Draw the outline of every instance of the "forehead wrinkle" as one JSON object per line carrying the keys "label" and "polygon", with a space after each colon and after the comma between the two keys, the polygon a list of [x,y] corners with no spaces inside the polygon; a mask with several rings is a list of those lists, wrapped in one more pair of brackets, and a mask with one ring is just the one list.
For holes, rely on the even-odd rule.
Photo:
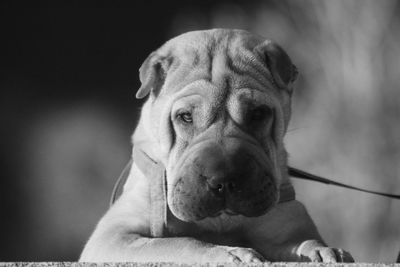
{"label": "forehead wrinkle", "polygon": [[236,49],[234,56],[233,54],[232,69],[243,69],[242,74],[248,76],[252,77],[257,80],[261,83],[267,83],[265,82],[273,83],[273,80],[269,70],[265,65],[265,63],[261,62],[253,53],[249,51]]}
{"label": "forehead wrinkle", "polygon": [[[174,98],[179,98],[192,95],[199,95],[206,99],[208,97],[213,93],[213,89],[214,85],[206,79],[199,79],[189,82],[183,86],[181,90],[177,91],[174,95]],[[198,89],[201,88],[201,90]]]}
{"label": "forehead wrinkle", "polygon": [[230,56],[229,52],[231,49],[231,44],[235,42],[235,36],[232,32],[228,32],[223,37],[219,36],[215,37],[208,47],[209,55],[209,63],[210,65],[209,70],[211,77],[211,82],[217,86],[221,87],[225,85],[226,76],[228,72],[228,61]]}
{"label": "forehead wrinkle", "polygon": [[[240,43],[244,40],[236,39],[230,43],[230,49],[227,50],[227,57],[226,64],[228,69],[236,76],[242,78],[238,79],[235,79],[236,83],[241,83],[241,81],[251,80],[252,82],[265,85],[276,90],[273,78],[272,78],[271,74],[264,61],[260,60],[260,57],[255,54],[251,47],[244,46]],[[237,84],[236,86],[241,87],[245,87],[242,85]]]}
{"label": "forehead wrinkle", "polygon": [[280,93],[278,88],[277,88],[271,83],[267,81],[265,83],[261,83],[257,80],[255,80],[250,77],[246,76],[247,77],[243,77],[239,76],[241,77],[235,77],[232,81],[232,91],[234,91],[246,89],[258,91],[265,94],[271,94],[275,96],[273,97],[280,98]]}
{"label": "forehead wrinkle", "polygon": [[224,38],[214,39],[210,48],[213,52],[209,54],[210,56],[210,67],[211,83],[217,88],[213,94],[213,102],[212,100],[208,120],[208,125],[216,121],[221,114],[221,110],[226,109],[226,102],[230,93],[231,89],[232,79],[229,69],[228,65],[229,57],[229,52],[231,49],[231,44],[235,42],[235,35],[231,32],[222,37]]}
{"label": "forehead wrinkle", "polygon": [[275,87],[271,81],[266,78],[260,79],[258,75],[253,75],[253,73],[234,67],[232,69],[232,65],[228,63],[233,61],[229,56],[227,61],[229,68],[228,67],[229,73],[229,79],[227,79],[230,90],[231,91],[239,90],[243,88],[250,88],[257,91],[264,93],[273,94],[277,97],[279,96],[279,89]]}
{"label": "forehead wrinkle", "polygon": [[[266,105],[274,109],[279,107],[280,102],[279,97],[274,94],[271,94],[264,91],[251,89],[247,88],[241,88],[234,91],[230,96],[227,103],[228,107],[228,113],[232,113],[232,109],[237,109],[247,105],[244,101],[248,100],[253,101],[257,105]],[[261,93],[262,97],[259,97]]]}
{"label": "forehead wrinkle", "polygon": [[201,61],[201,57],[199,51],[195,49],[189,49],[191,50],[186,52],[189,54],[190,53],[192,57],[192,60],[191,65],[193,68],[197,68]]}

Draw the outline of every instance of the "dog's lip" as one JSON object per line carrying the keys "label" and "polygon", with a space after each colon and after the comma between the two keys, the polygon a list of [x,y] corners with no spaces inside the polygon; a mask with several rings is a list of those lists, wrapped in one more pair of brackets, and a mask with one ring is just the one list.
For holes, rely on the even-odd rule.
{"label": "dog's lip", "polygon": [[235,216],[240,214],[236,212],[229,209],[226,209],[221,212],[228,214],[226,215]]}
{"label": "dog's lip", "polygon": [[224,209],[220,210],[209,216],[214,218],[220,216],[224,214],[231,216],[235,216],[240,215],[240,214],[229,209]]}

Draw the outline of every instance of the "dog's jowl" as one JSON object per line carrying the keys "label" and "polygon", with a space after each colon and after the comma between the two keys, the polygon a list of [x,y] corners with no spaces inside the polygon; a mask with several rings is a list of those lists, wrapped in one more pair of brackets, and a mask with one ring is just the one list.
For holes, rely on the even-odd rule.
{"label": "dog's jowl", "polygon": [[298,72],[286,52],[276,43],[242,30],[215,29],[215,30],[190,32],[174,38],[148,56],[140,69],[141,88],[137,91],[137,98],[147,98],[142,110],[139,123],[133,135],[132,166],[122,194],[100,221],[81,255],[81,261],[105,261],[224,262],[303,261],[339,262],[352,260],[351,255],[342,250],[326,246],[303,205],[295,199],[294,191],[287,173],[287,157],[283,140],[290,118],[293,86]]}

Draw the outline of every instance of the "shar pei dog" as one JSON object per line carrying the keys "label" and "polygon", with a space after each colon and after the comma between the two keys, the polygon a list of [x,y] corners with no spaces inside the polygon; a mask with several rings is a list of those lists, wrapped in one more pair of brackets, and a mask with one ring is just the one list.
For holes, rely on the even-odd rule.
{"label": "shar pei dog", "polygon": [[303,205],[295,199],[294,191],[288,176],[287,156],[283,140],[291,115],[291,100],[293,85],[298,73],[286,52],[276,43],[242,30],[215,29],[213,30],[188,32],[170,40],[146,59],[140,69],[141,86],[136,95],[137,99],[149,96],[142,109],[140,119],[132,138],[133,144],[132,163],[121,195],[100,221],[83,250],[80,261],[127,261],[144,262],[153,261],[191,263],[212,262],[257,263],[265,261],[296,261],[341,262],[352,261],[351,255],[343,250],[329,247],[325,244]]}

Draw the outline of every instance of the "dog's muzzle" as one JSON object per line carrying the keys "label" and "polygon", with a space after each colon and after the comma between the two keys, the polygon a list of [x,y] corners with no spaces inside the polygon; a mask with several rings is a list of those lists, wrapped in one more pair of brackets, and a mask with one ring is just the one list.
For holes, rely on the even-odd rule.
{"label": "dog's muzzle", "polygon": [[271,165],[267,160],[267,155],[255,146],[236,138],[228,138],[219,144],[213,141],[204,141],[195,145],[184,154],[180,162],[176,165],[172,187],[169,191],[170,209],[175,216],[184,221],[194,221],[217,216],[223,212],[233,215],[239,214],[250,217],[259,216],[266,213],[277,201],[278,191]]}

